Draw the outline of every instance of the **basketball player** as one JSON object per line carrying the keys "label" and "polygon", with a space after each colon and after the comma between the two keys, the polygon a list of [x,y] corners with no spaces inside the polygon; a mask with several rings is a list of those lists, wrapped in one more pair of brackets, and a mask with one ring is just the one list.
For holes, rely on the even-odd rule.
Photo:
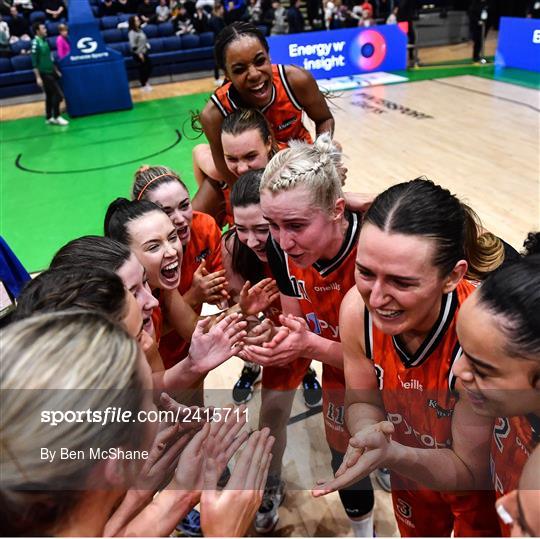
{"label": "basketball player", "polygon": [[[372,469],[383,466],[390,468],[394,511],[402,536],[460,536],[489,536],[498,534],[487,467],[492,420],[478,415],[466,398],[457,399],[452,366],[461,353],[456,331],[457,312],[475,287],[463,277],[479,279],[504,261],[504,245],[490,233],[480,235],[476,215],[448,191],[427,180],[420,178],[393,186],[378,196],[366,214],[359,241],[356,265],[356,287],[349,291],[341,307],[341,321],[347,384],[347,425],[355,436],[349,445],[348,454],[334,481],[317,489],[313,494],[320,495],[366,475],[350,473],[355,465]],[[386,459],[385,445],[361,458],[355,439],[368,436],[386,440],[391,433],[393,442],[411,457],[402,460]],[[445,458],[436,465],[427,458],[441,454]],[[436,475],[438,490],[429,490]],[[456,458],[454,451],[463,456],[463,461]]]}
{"label": "basketball player", "polygon": [[[319,136],[313,146],[303,142],[295,141],[290,143],[291,147],[276,154],[267,166],[262,179],[260,193],[262,213],[269,224],[271,236],[267,249],[268,262],[280,289],[283,312],[279,319],[283,327],[265,347],[246,346],[242,355],[265,366],[283,367],[300,358],[306,356],[323,362],[323,408],[326,437],[332,453],[333,470],[338,470],[346,450],[349,435],[344,424],[344,385],[343,362],[338,319],[339,306],[348,287],[354,285],[354,264],[360,224],[360,215],[346,211],[338,168],[340,164],[340,154],[332,143],[329,134]],[[372,512],[374,499],[369,477],[349,490],[341,490],[339,494],[356,536],[371,536],[373,532]],[[266,499],[275,512],[284,495],[284,484],[270,483]]]}
{"label": "basketball player", "polygon": [[214,53],[218,67],[224,70],[227,80],[212,96],[200,115],[200,121],[210,146],[200,145],[194,151],[194,167],[200,188],[194,200],[194,208],[211,214],[219,194],[219,185],[215,182],[224,181],[231,187],[235,180],[228,168],[224,158],[220,134],[224,118],[239,108],[255,108],[263,112],[270,125],[280,149],[285,148],[289,140],[300,139],[311,143],[311,138],[302,121],[304,112],[315,124],[316,134],[327,132],[333,134],[334,120],[324,97],[310,73],[296,66],[271,65],[268,44],[263,34],[251,23],[235,22],[222,30],[215,40]]}

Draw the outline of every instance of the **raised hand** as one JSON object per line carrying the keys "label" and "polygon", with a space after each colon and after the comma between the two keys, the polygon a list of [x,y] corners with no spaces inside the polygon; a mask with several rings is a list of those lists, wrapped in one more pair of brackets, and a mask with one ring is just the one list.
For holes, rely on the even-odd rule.
{"label": "raised hand", "polygon": [[318,481],[316,486],[312,491],[313,497],[319,497],[348,486],[367,476],[377,468],[386,467],[391,460],[391,452],[392,444],[391,435],[394,431],[393,423],[387,421],[383,421],[363,429],[350,439],[347,451],[340,467],[335,474],[335,478],[329,481]]}
{"label": "raised hand", "polygon": [[203,319],[198,322],[192,337],[188,354],[195,370],[201,374],[204,374],[215,368],[234,355],[239,348],[242,340],[247,334],[245,330],[247,326],[247,322],[243,321],[240,314],[235,313],[225,317],[210,328],[211,318]]}
{"label": "raised hand", "polygon": [[160,396],[160,406],[165,410],[171,412],[175,422],[177,422],[181,431],[196,431],[202,429],[205,423],[206,423],[205,418],[212,416],[208,411],[208,408],[201,408],[196,406],[188,407],[179,403],[169,395],[163,391]]}
{"label": "raised hand", "polygon": [[196,430],[182,428],[182,424],[176,423],[158,432],[154,440],[147,459],[137,477],[135,485],[131,488],[148,491],[150,496],[169,480],[177,466],[181,453],[193,436]]}
{"label": "raised hand", "polygon": [[206,268],[206,261],[204,258],[194,273],[191,288],[185,295],[193,300],[193,304],[200,304],[205,303],[214,304],[219,303],[229,298],[229,295],[226,289],[228,283],[225,277],[225,270],[219,270],[210,274]]}
{"label": "raised hand", "polygon": [[291,315],[280,315],[280,320],[282,327],[278,328],[271,341],[265,343],[261,346],[248,345],[244,347],[240,355],[242,359],[260,364],[264,366],[284,366],[302,356],[306,348],[306,340],[309,334],[309,329],[304,319]]}
{"label": "raised hand", "polygon": [[262,280],[253,286],[247,280],[240,292],[239,305],[244,315],[255,315],[262,311],[266,310],[271,304],[279,298],[279,292],[276,284],[274,280],[270,278],[267,278]]}
{"label": "raised hand", "polygon": [[217,484],[220,477],[220,467],[213,453],[213,448],[210,444],[207,448],[208,455],[204,479],[204,488],[201,498],[201,526],[206,537],[217,536],[239,537],[244,536],[252,521],[261,502],[272,456],[270,452],[275,439],[269,435],[269,429],[265,428],[252,434],[237,461],[228,483],[223,491],[217,491]]}

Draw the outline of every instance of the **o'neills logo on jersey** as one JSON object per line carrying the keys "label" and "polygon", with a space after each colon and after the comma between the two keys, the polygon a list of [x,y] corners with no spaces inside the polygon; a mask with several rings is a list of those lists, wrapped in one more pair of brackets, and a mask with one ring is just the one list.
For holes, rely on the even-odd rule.
{"label": "o'neills logo on jersey", "polygon": [[410,390],[414,390],[423,391],[423,387],[421,383],[418,380],[414,379],[404,382],[402,381],[400,376],[398,374],[398,379],[401,385],[404,389]]}
{"label": "o'neills logo on jersey", "polygon": [[324,286],[314,286],[314,290],[317,292],[329,292],[334,290],[339,291],[341,290],[341,285],[338,283],[333,282],[328,285]]}
{"label": "o'neills logo on jersey", "polygon": [[442,408],[435,399],[429,399],[428,402],[428,407],[434,408],[436,410],[437,418],[450,417],[453,413],[453,409],[450,410]]}
{"label": "o'neills logo on jersey", "polygon": [[279,131],[284,130],[291,126],[296,120],[296,117],[294,116],[286,120],[277,126],[277,130]]}

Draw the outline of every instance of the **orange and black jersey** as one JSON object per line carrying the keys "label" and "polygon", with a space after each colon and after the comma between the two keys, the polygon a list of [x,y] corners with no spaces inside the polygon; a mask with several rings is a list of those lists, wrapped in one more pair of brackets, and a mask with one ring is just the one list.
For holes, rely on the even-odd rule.
{"label": "orange and black jersey", "polygon": [[373,322],[371,314],[366,307],[364,322],[366,356],[373,360],[386,412],[390,421],[395,425],[395,440],[407,446],[422,448],[451,446],[451,426],[456,397],[454,390],[455,378],[452,372],[452,365],[462,352],[457,337],[456,329],[457,315],[460,305],[474,290],[474,286],[463,279],[454,291],[442,296],[439,318],[414,355],[408,352],[399,336],[384,335]]}
{"label": "orange and black jersey", "polygon": [[[490,458],[490,468],[496,496],[500,497],[514,490],[518,489],[521,473],[530,455],[540,441],[540,418],[532,413],[526,416],[504,417],[498,418],[494,426]],[[510,527],[501,523],[501,530],[504,536],[510,536]]]}
{"label": "orange and black jersey", "polygon": [[[287,79],[285,66],[274,64],[272,68],[273,77],[272,96],[270,102],[260,110],[269,122],[280,150],[286,148],[289,140],[303,140],[312,144],[312,139],[302,121],[303,108],[298,101]],[[210,99],[225,118],[238,109],[252,108],[250,105],[243,103],[232,83],[226,82],[214,92]]]}
{"label": "orange and black jersey", "polygon": [[[268,260],[281,293],[298,299],[299,305],[311,331],[316,334],[336,342],[340,342],[339,323],[340,305],[345,295],[355,284],[354,278],[356,253],[361,220],[360,214],[346,213],[348,225],[340,250],[331,260],[320,260],[308,268],[301,268],[295,265],[271,237],[267,245]],[[345,453],[350,437],[344,422],[344,406],[345,382],[343,369],[324,364],[322,381],[323,395],[323,408],[326,436],[329,446],[338,452]]]}
{"label": "orange and black jersey", "polygon": [[[376,327],[368,310],[365,310],[365,355],[373,361],[387,418],[393,423],[395,431],[391,438],[404,445],[419,448],[450,448],[452,444],[452,423],[455,406],[458,398],[454,390],[455,379],[452,373],[452,366],[462,352],[456,333],[457,315],[460,307],[475,288],[470,282],[462,280],[454,291],[443,295],[438,319],[418,350],[413,354],[408,352],[399,336],[386,335]],[[494,509],[494,496],[492,491],[455,492],[440,492],[431,490],[412,480],[392,471],[391,476],[394,510],[401,536],[449,536],[452,531],[455,537],[484,536],[495,536],[499,534],[497,519]]]}

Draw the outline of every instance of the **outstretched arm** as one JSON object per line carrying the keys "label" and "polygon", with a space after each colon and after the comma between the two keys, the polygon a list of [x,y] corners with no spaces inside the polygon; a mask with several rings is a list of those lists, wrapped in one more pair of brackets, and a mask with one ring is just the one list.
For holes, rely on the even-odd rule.
{"label": "outstretched arm", "polygon": [[223,121],[223,117],[212,101],[209,101],[201,113],[200,119],[204,132],[209,143],[215,167],[220,174],[221,178],[213,178],[218,181],[226,181],[232,187],[237,178],[229,171],[224,159],[223,148],[221,142],[221,128]]}
{"label": "outstretched arm", "polygon": [[335,124],[334,119],[329,109],[325,98],[312,75],[307,71],[296,66],[286,66],[286,75],[289,83],[296,97],[310,119],[314,122],[317,135],[327,132],[333,137]]}

